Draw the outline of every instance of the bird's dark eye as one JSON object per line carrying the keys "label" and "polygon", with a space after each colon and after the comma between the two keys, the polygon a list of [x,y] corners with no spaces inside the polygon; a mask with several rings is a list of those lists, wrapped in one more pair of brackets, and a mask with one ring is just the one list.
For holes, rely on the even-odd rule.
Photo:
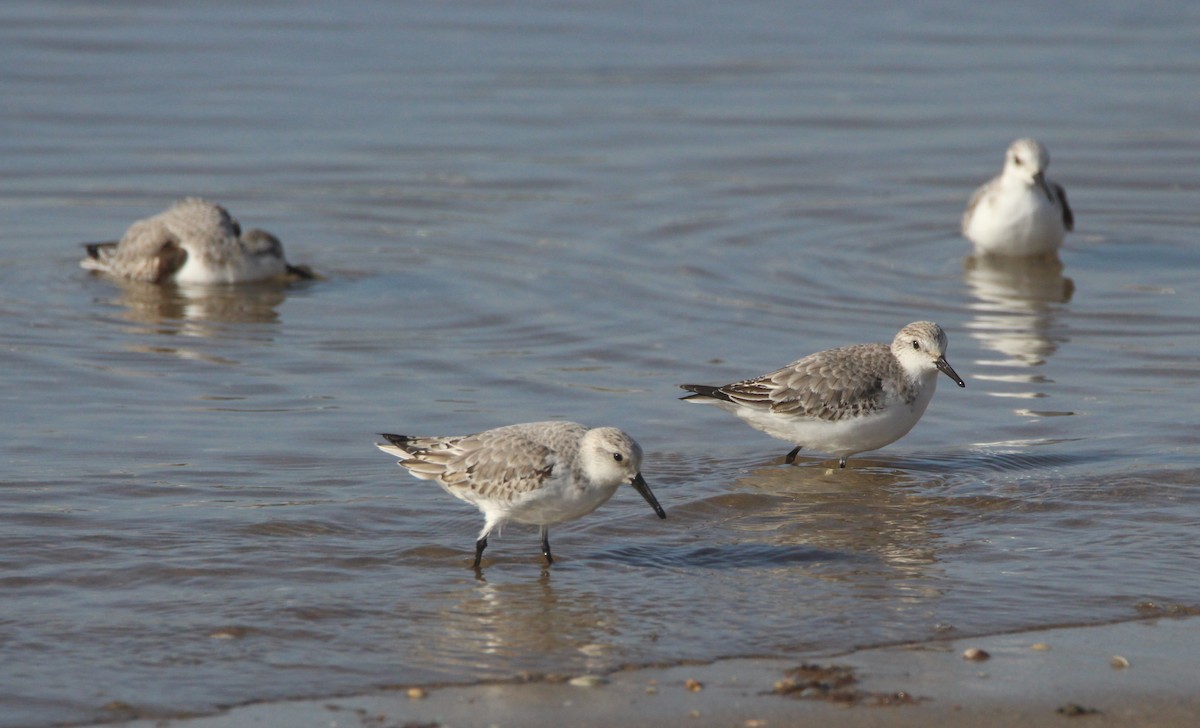
{"label": "bird's dark eye", "polygon": [[1013,161],[1016,166],[1021,166],[1023,163],[1021,158],[1019,157],[1014,157]]}
{"label": "bird's dark eye", "polygon": [[620,462],[624,459],[622,454],[620,453],[614,453],[613,456],[615,461]]}
{"label": "bird's dark eye", "polygon": [[912,343],[913,348],[916,350],[920,350],[920,346],[919,342],[914,340]]}

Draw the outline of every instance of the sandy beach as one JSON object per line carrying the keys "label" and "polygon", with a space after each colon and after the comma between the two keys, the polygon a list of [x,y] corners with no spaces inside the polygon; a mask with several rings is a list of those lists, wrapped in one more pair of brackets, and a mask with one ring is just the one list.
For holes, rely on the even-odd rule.
{"label": "sandy beach", "polygon": [[[235,707],[217,715],[170,719],[142,716],[129,721],[113,715],[116,723],[134,728],[207,728],[324,726],[352,727],[595,726],[731,726],[757,728],[817,723],[844,726],[1013,725],[1194,726],[1200,718],[1200,617],[1133,621],[1109,625],[1053,629],[868,649],[840,655],[809,655],[788,659],[727,659],[708,664],[629,669],[598,676],[530,676],[520,681],[463,686],[419,687],[400,686],[370,695],[264,703]],[[115,712],[136,710],[131,706],[114,706]]]}

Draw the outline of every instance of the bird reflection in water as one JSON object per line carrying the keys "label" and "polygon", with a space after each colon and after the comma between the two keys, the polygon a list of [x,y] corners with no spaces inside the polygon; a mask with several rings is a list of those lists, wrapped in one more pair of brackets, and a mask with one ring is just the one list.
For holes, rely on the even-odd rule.
{"label": "bird reflection in water", "polygon": [[[1045,376],[1029,370],[1043,366],[1062,344],[1069,340],[1057,318],[1059,311],[1072,298],[1075,288],[1073,281],[1063,275],[1063,265],[1056,255],[1027,257],[970,256],[964,260],[964,279],[975,300],[968,305],[973,315],[966,325],[972,337],[981,343],[982,348],[996,356],[975,361],[983,371],[976,375],[992,396],[1025,399],[1034,399],[1049,396],[1043,389],[1049,381]],[[1032,410],[1022,407],[1017,412],[1032,414]]]}
{"label": "bird reflection in water", "polygon": [[938,518],[930,503],[910,487],[917,483],[927,487],[939,477],[930,472],[909,471],[895,466],[897,462],[862,458],[862,467],[836,473],[828,468],[781,468],[775,465],[754,469],[736,481],[732,499],[769,500],[750,510],[738,529],[755,531],[768,526],[773,533],[772,541],[777,545],[804,544],[832,552],[872,552],[891,563],[930,564],[935,560],[930,552],[930,543],[936,537],[930,532],[929,522]]}
{"label": "bird reflection in water", "polygon": [[101,311],[106,307],[116,310],[108,314],[124,329],[129,338],[123,348],[129,351],[186,360],[199,360],[225,365],[238,363],[226,354],[219,355],[198,345],[183,344],[184,340],[271,340],[280,320],[279,307],[296,288],[308,285],[306,281],[288,284],[278,281],[232,285],[182,285],[171,283],[160,284],[107,277],[96,284],[106,286],[105,294],[95,298]]}
{"label": "bird reflection in water", "polygon": [[602,672],[615,668],[620,662],[619,650],[612,640],[628,623],[597,593],[552,584],[551,570],[544,568],[539,579],[494,583],[481,576],[468,587],[429,595],[426,609],[421,610],[421,618],[428,622],[422,629],[419,651],[427,658],[440,663],[463,663],[477,668],[484,659],[488,668],[500,669],[500,674],[511,675],[514,668],[528,670],[561,669],[565,661],[573,671]]}
{"label": "bird reflection in water", "polygon": [[[104,282],[118,288],[114,297],[98,299],[121,308],[120,318],[130,323],[149,326],[157,333],[203,336],[211,335],[214,324],[243,323],[276,323],[279,319],[278,307],[287,299],[289,285],[274,281],[233,285],[195,285],[161,284],[110,278]],[[302,282],[291,286],[307,285]]]}

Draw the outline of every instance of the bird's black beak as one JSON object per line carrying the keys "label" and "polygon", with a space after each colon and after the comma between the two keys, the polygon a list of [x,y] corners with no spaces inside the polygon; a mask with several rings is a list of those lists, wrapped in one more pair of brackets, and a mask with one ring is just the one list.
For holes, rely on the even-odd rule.
{"label": "bird's black beak", "polygon": [[661,519],[666,519],[666,514],[640,473],[640,471],[630,483],[634,488],[646,501],[654,510]]}
{"label": "bird's black beak", "polygon": [[1043,191],[1046,196],[1048,201],[1053,202],[1054,198],[1049,186],[1044,177],[1044,173],[1039,172],[1034,176],[1034,180],[1038,187]]}
{"label": "bird's black beak", "polygon": [[965,383],[957,374],[947,361],[944,356],[940,356],[936,361],[936,368],[956,382],[959,387],[965,387]]}

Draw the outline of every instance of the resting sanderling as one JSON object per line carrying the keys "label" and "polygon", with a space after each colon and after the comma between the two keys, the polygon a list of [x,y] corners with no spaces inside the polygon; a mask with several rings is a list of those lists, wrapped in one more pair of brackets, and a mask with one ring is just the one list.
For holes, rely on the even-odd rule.
{"label": "resting sanderling", "polygon": [[239,223],[222,206],[197,198],[184,198],[160,214],[133,223],[120,241],[84,244],[88,255],[81,261],[82,267],[130,279],[155,283],[208,284],[253,282],[276,278],[313,278],[314,274],[306,267],[289,265],[285,260],[282,245],[276,236],[256,228],[242,234]]}
{"label": "resting sanderling", "polygon": [[766,375],[718,387],[692,384],[679,385],[692,393],[683,400],[716,405],[735,414],[751,426],[773,436],[797,444],[785,460],[791,464],[802,447],[839,457],[839,467],[846,467],[846,456],[887,446],[909,432],[923,414],[934,393],[939,370],[965,388],[965,384],[945,359],[948,339],[940,326],[931,322],[914,322],[899,330],[890,346],[882,343],[847,346],[815,353]]}
{"label": "resting sanderling", "polygon": [[974,243],[976,253],[985,255],[1028,256],[1055,254],[1061,245],[1066,232],[1073,230],[1074,218],[1063,187],[1045,178],[1045,172],[1050,160],[1046,147],[1034,139],[1024,138],[1013,142],[1007,150],[1004,168],[999,175],[977,189],[968,204],[961,223],[962,234]]}
{"label": "resting sanderling", "polygon": [[543,553],[548,563],[553,563],[548,538],[549,526],[580,518],[605,503],[622,483],[630,483],[662,519],[667,516],[640,473],[642,451],[639,445],[621,430],[610,427],[589,428],[573,422],[553,421],[510,425],[467,436],[417,437],[382,433],[388,444],[376,443],[378,449],[401,458],[398,464],[417,478],[435,480],[446,492],[479,508],[486,520],[476,542],[474,566],[478,570],[489,532],[509,521],[539,525]]}

